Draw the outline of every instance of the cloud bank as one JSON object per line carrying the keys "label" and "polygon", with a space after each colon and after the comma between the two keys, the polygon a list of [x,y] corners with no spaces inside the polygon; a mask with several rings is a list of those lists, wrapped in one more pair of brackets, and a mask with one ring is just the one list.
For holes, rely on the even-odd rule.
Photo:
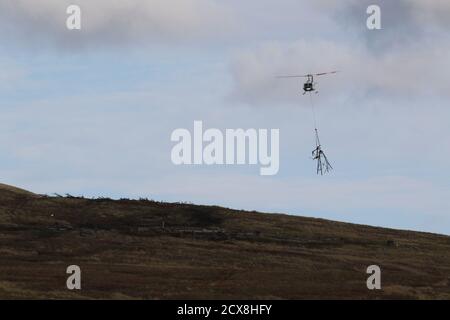
{"label": "cloud bank", "polygon": [[232,65],[232,73],[235,85],[232,97],[250,104],[260,105],[282,103],[298,103],[303,79],[277,79],[276,76],[281,75],[304,74],[340,70],[341,74],[316,79],[318,83],[318,89],[324,88],[323,97],[334,97],[341,92],[346,92],[347,96],[360,97],[369,94],[381,93],[393,97],[436,94],[440,96],[450,96],[446,86],[450,80],[450,62],[447,58],[450,54],[450,48],[449,44],[436,47],[426,47],[418,45],[407,49],[392,50],[381,55],[375,55],[366,47],[353,44],[338,43],[331,41],[318,41],[312,42],[299,41],[292,43],[268,43],[255,48],[244,51],[237,54]]}
{"label": "cloud bank", "polygon": [[[318,38],[300,37],[296,40],[284,41],[268,41],[238,51],[232,61],[231,72],[234,81],[233,98],[251,105],[298,104],[299,95],[302,91],[302,79],[274,79],[279,75],[304,74],[338,70],[343,72],[331,79],[323,78],[318,79],[319,87],[324,89],[321,95],[330,98],[345,91],[349,98],[361,98],[369,95],[387,98],[399,98],[430,95],[449,98],[450,94],[446,87],[450,80],[450,40],[448,33],[450,6],[450,2],[437,0],[428,2],[418,0],[376,1],[382,11],[382,30],[368,30],[366,26],[366,8],[374,2],[367,0],[349,0],[344,3],[330,0],[319,0],[312,4],[316,15],[325,14],[333,17],[333,26],[321,29],[323,36]],[[327,36],[331,28],[333,33]],[[309,27],[316,29],[314,24]]]}
{"label": "cloud bank", "polygon": [[[154,42],[182,42],[199,40],[213,37],[225,33],[233,26],[231,10],[221,2],[213,0],[171,0],[169,6],[166,0],[149,0],[145,1],[133,0],[124,1],[120,0],[42,0],[38,1],[20,0],[1,0],[0,5],[0,26],[3,31],[3,36],[19,37],[25,43],[41,44],[44,42],[58,48],[74,48],[78,46],[92,46],[113,45],[118,46],[129,43],[150,44]],[[73,4],[80,5],[82,12],[82,30],[76,34],[66,29],[67,7]]]}

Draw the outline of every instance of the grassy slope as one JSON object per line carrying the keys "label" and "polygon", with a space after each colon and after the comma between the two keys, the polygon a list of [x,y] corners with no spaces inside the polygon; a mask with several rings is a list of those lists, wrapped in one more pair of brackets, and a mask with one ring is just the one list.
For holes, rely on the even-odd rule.
{"label": "grassy slope", "polygon": [[[258,299],[337,298],[365,299],[386,298],[450,298],[450,237],[431,234],[384,229],[308,218],[237,211],[216,207],[158,203],[149,201],[114,201],[106,199],[93,200],[72,198],[44,197],[6,186],[0,186],[0,298],[142,298],[146,299],[205,298],[254,298]],[[77,263],[82,269],[82,290],[74,293],[65,289],[66,266]],[[375,292],[367,290],[365,269],[372,264],[380,265],[383,271],[382,280],[383,290]]]}

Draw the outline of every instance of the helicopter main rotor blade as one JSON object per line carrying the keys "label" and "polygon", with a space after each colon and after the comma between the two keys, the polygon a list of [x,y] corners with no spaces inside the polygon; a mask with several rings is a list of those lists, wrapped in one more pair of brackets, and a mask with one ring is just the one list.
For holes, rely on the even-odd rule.
{"label": "helicopter main rotor blade", "polygon": [[331,71],[333,72],[328,72],[315,74],[315,76],[321,76],[331,74],[335,74],[339,72],[340,71]]}
{"label": "helicopter main rotor blade", "polygon": [[327,72],[314,74],[300,75],[294,75],[280,76],[275,77],[277,78],[306,78],[314,76],[321,76],[326,75],[335,74],[341,71],[330,71],[332,72]]}
{"label": "helicopter main rotor blade", "polygon": [[288,76],[278,76],[275,78],[305,78],[309,76],[307,75],[292,75]]}

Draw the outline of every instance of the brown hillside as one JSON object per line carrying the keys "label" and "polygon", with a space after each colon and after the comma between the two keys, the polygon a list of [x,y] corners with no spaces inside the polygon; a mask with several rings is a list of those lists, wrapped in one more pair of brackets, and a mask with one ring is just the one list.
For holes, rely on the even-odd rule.
{"label": "brown hillside", "polygon": [[[195,299],[199,298],[214,299],[242,298],[261,299],[345,298],[356,299],[389,299],[394,298],[417,299],[450,299],[450,237],[432,234],[377,228],[302,217],[230,210],[225,208],[141,201],[38,196],[20,189],[0,185],[0,298],[68,298]],[[74,292],[66,289],[66,267],[74,263],[82,268],[82,290]],[[366,287],[366,267],[377,263],[382,269],[382,291],[369,291]]]}

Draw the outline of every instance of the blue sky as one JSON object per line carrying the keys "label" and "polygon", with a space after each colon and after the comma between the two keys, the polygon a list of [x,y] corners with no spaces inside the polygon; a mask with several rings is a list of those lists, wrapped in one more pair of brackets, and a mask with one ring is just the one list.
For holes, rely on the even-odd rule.
{"label": "blue sky", "polygon": [[[294,214],[381,226],[450,234],[449,124],[450,43],[448,34],[450,5],[442,1],[399,0],[395,1],[292,1],[251,1],[176,0],[170,3],[161,0],[139,1],[55,1],[0,0],[0,7],[0,171],[3,182],[41,193],[67,193],[86,196],[145,197],[161,200],[223,205],[234,208]],[[277,176],[263,177],[256,166],[174,166],[170,159],[172,130],[179,128],[192,128],[194,120],[202,120],[206,128],[280,128],[280,171]],[[274,80],[276,74],[318,72],[337,68],[343,73],[319,81],[321,91],[316,102],[322,143],[335,169],[330,176],[317,177],[310,153],[314,145],[312,116],[307,99],[299,95],[299,82]],[[65,27],[65,8],[71,3],[82,7],[83,30],[69,32]],[[366,7],[373,2],[381,5],[383,30],[371,31],[365,29]]]}

